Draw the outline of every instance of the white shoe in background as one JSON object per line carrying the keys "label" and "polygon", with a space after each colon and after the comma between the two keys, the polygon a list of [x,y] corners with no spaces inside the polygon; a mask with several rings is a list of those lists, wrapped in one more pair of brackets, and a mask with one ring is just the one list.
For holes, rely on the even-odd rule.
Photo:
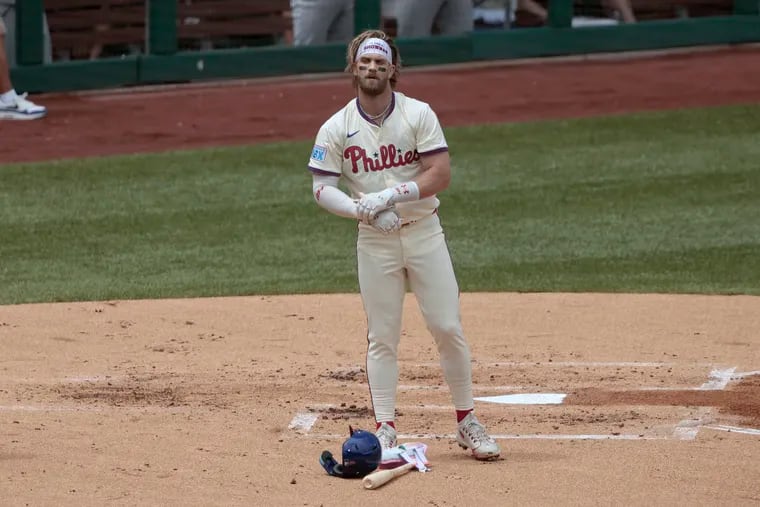
{"label": "white shoe in background", "polygon": [[27,94],[25,93],[15,97],[11,102],[6,102],[0,99],[0,119],[25,120],[32,120],[44,117],[47,113],[47,109],[43,106],[38,105],[26,99]]}

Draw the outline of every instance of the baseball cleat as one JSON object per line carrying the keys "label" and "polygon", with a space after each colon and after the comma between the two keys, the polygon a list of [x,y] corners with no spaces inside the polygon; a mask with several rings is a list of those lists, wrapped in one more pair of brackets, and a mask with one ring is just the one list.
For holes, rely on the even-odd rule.
{"label": "baseball cleat", "polygon": [[381,448],[384,450],[391,449],[397,446],[397,442],[396,431],[393,427],[386,423],[381,423],[381,426],[376,430],[375,435],[381,443]]}
{"label": "baseball cleat", "polygon": [[47,113],[47,109],[43,106],[38,105],[26,99],[27,93],[15,96],[12,102],[7,102],[0,100],[0,119],[25,120],[32,120],[44,117]]}
{"label": "baseball cleat", "polygon": [[484,426],[478,421],[473,412],[470,412],[458,425],[456,438],[458,445],[464,449],[470,449],[474,457],[479,460],[492,460],[497,459],[500,455],[500,448],[493,438],[488,435]]}

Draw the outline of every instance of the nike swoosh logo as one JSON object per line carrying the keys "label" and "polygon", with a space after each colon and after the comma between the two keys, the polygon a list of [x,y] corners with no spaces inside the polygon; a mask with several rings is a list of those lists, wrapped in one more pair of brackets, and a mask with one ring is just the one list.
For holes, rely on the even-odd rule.
{"label": "nike swoosh logo", "polygon": [[347,134],[347,138],[350,138],[357,134],[360,131],[358,130],[352,133]]}

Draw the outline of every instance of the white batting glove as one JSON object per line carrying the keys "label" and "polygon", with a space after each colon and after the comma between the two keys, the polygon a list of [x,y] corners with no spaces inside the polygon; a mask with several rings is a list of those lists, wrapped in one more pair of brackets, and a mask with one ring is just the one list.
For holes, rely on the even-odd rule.
{"label": "white batting glove", "polygon": [[399,216],[393,208],[389,208],[378,213],[371,224],[373,228],[386,235],[400,230],[401,226],[401,220]]}
{"label": "white batting glove", "polygon": [[392,206],[393,193],[391,189],[385,189],[384,191],[367,194],[360,194],[360,198],[357,204],[357,213],[359,220],[366,224],[371,224],[373,220],[379,212],[387,209]]}

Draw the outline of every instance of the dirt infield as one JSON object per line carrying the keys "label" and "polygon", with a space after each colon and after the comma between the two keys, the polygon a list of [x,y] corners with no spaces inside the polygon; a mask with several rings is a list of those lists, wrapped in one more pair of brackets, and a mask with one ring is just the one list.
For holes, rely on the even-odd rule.
{"label": "dirt infield", "polygon": [[[399,428],[403,440],[427,443],[433,472],[410,474],[376,491],[363,491],[359,482],[327,477],[316,460],[324,448],[338,453],[350,425],[371,429],[372,418],[364,366],[366,324],[358,294],[106,302],[0,306],[0,505],[94,505],[423,505],[428,506],[579,505],[759,505],[760,499],[760,358],[760,297],[560,294],[462,294],[463,322],[473,350],[476,411],[503,446],[503,460],[485,464],[474,461],[453,442],[455,419],[433,345],[411,295],[407,299],[400,355]],[[351,95],[344,78],[153,90],[140,92],[47,97],[51,117],[41,122],[1,124],[0,162],[25,161],[311,137],[321,121]],[[602,114],[651,109],[760,101],[760,50],[745,49],[632,60],[588,61],[407,73],[401,89],[432,103],[446,125]]]}
{"label": "dirt infield", "polygon": [[[473,350],[475,391],[478,398],[533,393],[568,394],[567,404],[524,405],[477,402],[476,409],[505,448],[504,460],[486,464],[474,461],[452,441],[455,421],[433,346],[412,296],[406,299],[398,425],[406,440],[427,443],[434,470],[428,474],[413,473],[375,492],[363,491],[359,483],[328,477],[316,462],[322,449],[338,452],[350,425],[368,428],[372,422],[364,370],[364,320],[358,295],[306,296],[25,305],[0,308],[0,477],[5,505],[354,505],[418,504],[425,505],[750,505],[759,502],[760,432],[757,419],[758,382],[744,400],[753,403],[755,420],[731,412],[730,393],[758,373],[757,331],[760,327],[760,297],[527,294],[463,294],[462,309]],[[611,398],[589,397],[590,390],[619,393]]]}

